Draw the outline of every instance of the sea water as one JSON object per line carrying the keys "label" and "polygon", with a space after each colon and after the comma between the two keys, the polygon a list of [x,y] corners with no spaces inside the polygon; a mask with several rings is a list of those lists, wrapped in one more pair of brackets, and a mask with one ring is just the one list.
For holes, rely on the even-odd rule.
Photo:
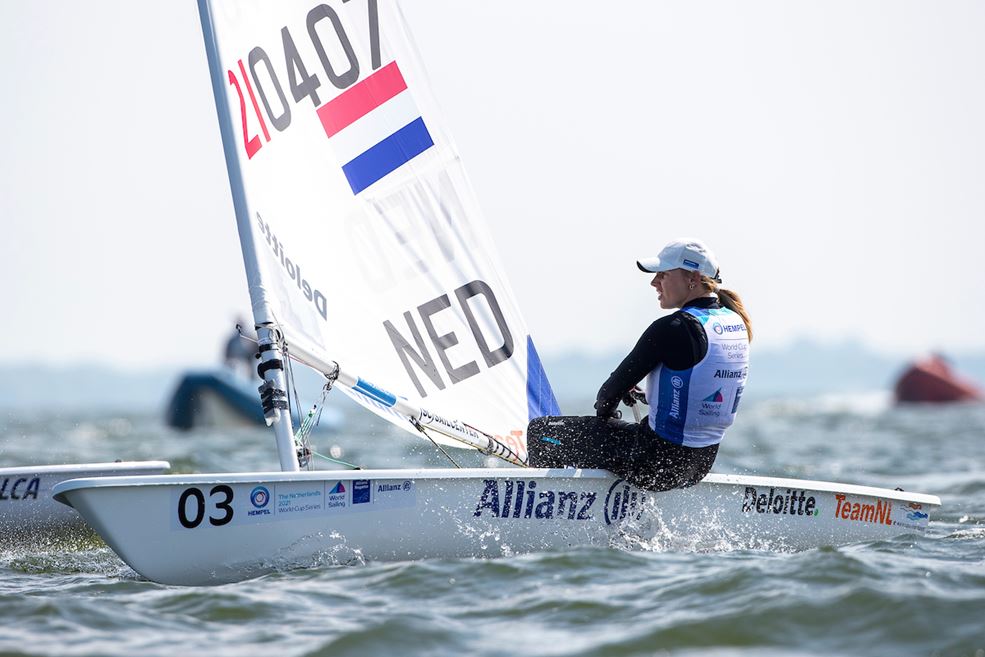
{"label": "sea water", "polygon": [[[487,560],[441,559],[399,563],[322,564],[220,587],[184,588],[161,586],[141,579],[97,539],[0,551],[0,655],[332,655],[492,655],[532,657],[542,655],[790,655],[985,656],[985,406],[894,408],[883,394],[750,401],[724,443],[713,471],[841,481],[938,494],[944,503],[925,533],[841,547],[782,553],[750,551],[723,544],[716,550],[689,551],[686,541],[662,540],[628,549],[582,549]],[[262,430],[211,431],[183,434],[167,430],[156,416],[54,412],[4,412],[0,417],[0,463],[11,465],[167,458],[178,472],[274,470],[278,467],[270,434]],[[365,466],[449,465],[434,448],[364,414],[352,412],[342,433],[316,435],[316,448]],[[462,464],[482,465],[481,459],[455,450]]]}

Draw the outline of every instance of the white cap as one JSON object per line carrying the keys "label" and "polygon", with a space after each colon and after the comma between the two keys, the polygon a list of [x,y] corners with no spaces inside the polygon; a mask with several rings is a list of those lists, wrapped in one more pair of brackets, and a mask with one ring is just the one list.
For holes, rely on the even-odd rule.
{"label": "white cap", "polygon": [[682,269],[699,272],[711,278],[717,282],[721,282],[717,260],[714,255],[702,241],[692,238],[681,238],[668,243],[657,256],[638,260],[637,265],[642,271],[652,273],[669,271],[675,269]]}

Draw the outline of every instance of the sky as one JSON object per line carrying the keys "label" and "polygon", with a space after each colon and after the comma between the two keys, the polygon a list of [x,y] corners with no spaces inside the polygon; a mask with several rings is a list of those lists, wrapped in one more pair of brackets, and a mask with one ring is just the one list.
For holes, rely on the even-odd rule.
{"label": "sky", "polygon": [[[642,330],[663,312],[636,261],[681,235],[700,237],[717,253],[726,287],[739,291],[751,312],[757,346],[779,347],[801,339],[828,341],[856,340],[888,353],[985,350],[982,256],[985,226],[985,4],[978,2],[597,2],[541,0],[535,3],[414,0],[403,6],[449,130],[461,153],[529,328],[542,353],[628,351]],[[235,317],[250,307],[196,4],[187,1],[0,2],[0,124],[4,133],[0,167],[1,256],[8,361],[65,364],[96,362],[126,368],[212,364]]]}

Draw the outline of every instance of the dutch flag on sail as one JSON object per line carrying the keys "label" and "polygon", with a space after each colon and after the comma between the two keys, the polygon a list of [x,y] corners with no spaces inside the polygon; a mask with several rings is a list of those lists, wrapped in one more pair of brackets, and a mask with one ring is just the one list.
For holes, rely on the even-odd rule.
{"label": "dutch flag on sail", "polygon": [[433,140],[408,90],[395,60],[352,86],[335,98],[318,108],[317,113],[333,148],[344,163],[342,169],[355,195],[433,146]]}

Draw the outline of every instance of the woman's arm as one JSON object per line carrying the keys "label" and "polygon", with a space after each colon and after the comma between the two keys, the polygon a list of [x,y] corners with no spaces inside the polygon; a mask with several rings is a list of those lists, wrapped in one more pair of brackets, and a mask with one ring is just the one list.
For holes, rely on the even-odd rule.
{"label": "woman's arm", "polygon": [[672,339],[671,335],[674,321],[681,322],[673,315],[656,320],[645,330],[632,350],[611,374],[598,391],[595,406],[597,417],[613,417],[620,401],[625,394],[642,380],[658,365],[666,360],[664,351]]}

